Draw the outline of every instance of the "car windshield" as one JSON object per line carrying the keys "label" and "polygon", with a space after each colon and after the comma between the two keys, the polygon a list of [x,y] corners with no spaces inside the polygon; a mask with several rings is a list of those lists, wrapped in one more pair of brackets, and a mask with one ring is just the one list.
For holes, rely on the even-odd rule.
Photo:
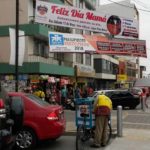
{"label": "car windshield", "polygon": [[49,103],[36,96],[32,94],[26,94],[27,97],[33,101],[43,106],[46,106],[51,105]]}

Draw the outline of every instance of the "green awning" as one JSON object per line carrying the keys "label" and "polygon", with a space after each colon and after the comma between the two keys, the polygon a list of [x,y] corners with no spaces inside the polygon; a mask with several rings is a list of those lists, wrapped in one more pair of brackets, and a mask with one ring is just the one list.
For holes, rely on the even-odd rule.
{"label": "green awning", "polygon": [[[19,66],[18,68],[19,70],[19,74],[46,74],[51,75],[49,74],[53,75],[68,76],[74,76],[75,72],[74,74],[74,68],[72,67],[61,66],[54,64],[49,64],[37,62],[32,62],[30,63],[24,63],[23,66]],[[15,74],[15,66],[7,64],[8,63],[0,63],[0,74]]]}

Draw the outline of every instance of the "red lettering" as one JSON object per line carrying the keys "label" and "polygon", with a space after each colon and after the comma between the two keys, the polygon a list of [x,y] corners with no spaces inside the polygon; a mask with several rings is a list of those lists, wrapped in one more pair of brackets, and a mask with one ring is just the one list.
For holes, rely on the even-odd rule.
{"label": "red lettering", "polygon": [[53,6],[51,7],[53,15],[54,13],[67,16],[69,15],[69,11],[67,10],[65,9],[67,8],[59,8],[56,6]]}
{"label": "red lettering", "polygon": [[92,13],[91,12],[87,12],[86,15],[86,19],[95,21],[106,22],[106,17],[96,16]]}
{"label": "red lettering", "polygon": [[70,16],[74,17],[83,18],[84,17],[84,13],[79,12],[81,11],[75,10],[71,10],[72,15]]}

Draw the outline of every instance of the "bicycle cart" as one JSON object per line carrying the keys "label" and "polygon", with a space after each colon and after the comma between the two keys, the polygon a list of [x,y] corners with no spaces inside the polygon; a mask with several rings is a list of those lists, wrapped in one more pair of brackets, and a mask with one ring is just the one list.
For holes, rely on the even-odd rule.
{"label": "bicycle cart", "polygon": [[[95,121],[95,115],[92,113],[93,109],[93,100],[89,98],[79,98],[75,100],[76,108],[76,125],[77,129],[76,138],[76,150],[83,150],[88,148],[87,143],[90,139],[94,137]],[[108,128],[108,136],[107,143],[109,142],[111,135],[111,126],[110,121],[109,119]]]}

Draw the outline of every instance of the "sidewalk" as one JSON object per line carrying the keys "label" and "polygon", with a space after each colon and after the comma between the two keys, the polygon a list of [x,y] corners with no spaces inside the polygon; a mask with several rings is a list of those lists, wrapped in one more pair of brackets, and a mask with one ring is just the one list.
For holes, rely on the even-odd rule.
{"label": "sidewalk", "polygon": [[121,137],[117,137],[113,140],[112,141],[106,148],[103,149],[105,150],[135,150],[133,149],[138,150],[150,150],[150,132],[149,130],[139,129],[130,129],[124,128],[123,131],[123,136]]}
{"label": "sidewalk", "polygon": [[[145,112],[139,109],[136,113],[134,111],[134,114],[125,114],[123,118],[123,124],[122,137],[118,137],[117,134],[117,129],[115,128],[113,128],[113,135],[114,135],[109,145],[103,148],[99,148],[99,149],[104,150],[142,150],[150,150],[150,129],[149,131],[150,123],[150,99],[149,102],[149,107]],[[76,135],[76,129],[75,122],[67,122],[66,129],[66,135]],[[115,123],[117,118],[113,116],[112,120],[112,124],[113,122]],[[89,148],[89,150],[91,150],[94,148]]]}
{"label": "sidewalk", "polygon": [[[116,129],[113,133],[114,136],[113,136],[112,140],[111,140],[109,145],[104,148],[99,148],[102,150],[135,150],[150,150],[150,130],[141,129],[137,129],[123,128],[123,132],[122,137],[118,137],[116,131]],[[75,136],[76,134],[76,128],[74,124],[74,122],[68,122],[67,125],[66,130],[66,135],[70,135]],[[91,150],[94,148],[88,148]],[[96,150],[98,150],[97,148]]]}

